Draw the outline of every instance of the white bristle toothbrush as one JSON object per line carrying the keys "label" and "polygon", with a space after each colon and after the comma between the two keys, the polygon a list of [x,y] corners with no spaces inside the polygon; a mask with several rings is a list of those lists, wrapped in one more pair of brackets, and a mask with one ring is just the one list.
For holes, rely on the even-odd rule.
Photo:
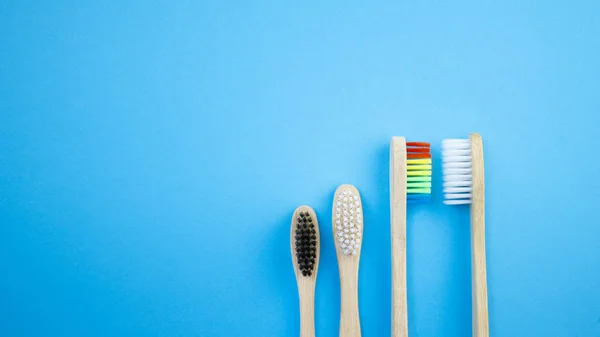
{"label": "white bristle toothbrush", "polygon": [[340,337],[361,337],[358,301],[358,277],[359,263],[363,230],[363,220],[362,205],[360,195],[357,189],[351,185],[341,185],[335,192],[333,203],[332,222],[334,238],[339,269],[341,297],[340,316]]}
{"label": "white bristle toothbrush", "polygon": [[406,265],[406,214],[407,204],[428,203],[431,196],[431,174],[432,170],[431,161],[430,144],[425,142],[406,142],[405,137],[392,137],[390,148],[390,203],[392,270],[392,337],[408,337],[408,329],[407,290]]}
{"label": "white bristle toothbrush", "polygon": [[444,192],[444,203],[450,205],[470,204],[471,226],[472,271],[473,337],[489,337],[489,332],[485,245],[484,182],[484,168],[482,140],[480,134],[474,133],[467,139],[449,139],[443,140],[442,145]]}
{"label": "white bristle toothbrush", "polygon": [[294,212],[292,219],[290,234],[290,243],[292,255],[292,259],[298,287],[300,307],[300,337],[315,337],[314,312],[314,299],[316,280],[319,262],[320,245],[320,238],[317,218],[313,209],[308,206],[300,206]]}

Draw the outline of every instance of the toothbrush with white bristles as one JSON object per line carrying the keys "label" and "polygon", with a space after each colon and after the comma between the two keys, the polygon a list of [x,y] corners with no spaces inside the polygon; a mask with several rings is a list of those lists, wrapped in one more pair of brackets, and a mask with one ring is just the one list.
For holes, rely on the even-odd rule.
{"label": "toothbrush with white bristles", "polygon": [[444,191],[444,203],[448,205],[455,205],[470,204],[471,222],[472,275],[473,327],[473,337],[489,337],[487,284],[486,269],[485,242],[484,182],[483,146],[480,134],[474,133],[467,139],[443,139],[442,146]]}
{"label": "toothbrush with white bristles", "polygon": [[363,220],[362,205],[359,192],[353,185],[342,185],[336,190],[333,202],[332,222],[333,232],[339,268],[341,298],[340,313],[340,337],[361,337],[358,298],[358,274],[363,228]]}

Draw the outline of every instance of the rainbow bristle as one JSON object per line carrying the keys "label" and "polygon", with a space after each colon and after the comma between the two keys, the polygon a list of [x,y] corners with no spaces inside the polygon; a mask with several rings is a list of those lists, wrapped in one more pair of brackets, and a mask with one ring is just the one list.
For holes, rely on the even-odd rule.
{"label": "rainbow bristle", "polygon": [[407,142],[407,204],[415,204],[428,203],[431,198],[431,184],[432,164],[430,148],[430,144],[426,142]]}

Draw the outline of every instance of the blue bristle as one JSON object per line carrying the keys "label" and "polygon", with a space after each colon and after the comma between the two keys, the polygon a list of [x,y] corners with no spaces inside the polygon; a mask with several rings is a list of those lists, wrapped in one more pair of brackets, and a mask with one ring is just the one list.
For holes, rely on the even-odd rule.
{"label": "blue bristle", "polygon": [[427,200],[431,198],[431,194],[407,194],[407,200],[418,200],[427,199]]}
{"label": "blue bristle", "polygon": [[431,194],[407,194],[407,204],[424,204],[429,203],[431,198]]}
{"label": "blue bristle", "polygon": [[428,199],[409,199],[407,200],[407,204],[428,204],[430,200],[430,198],[426,198]]}

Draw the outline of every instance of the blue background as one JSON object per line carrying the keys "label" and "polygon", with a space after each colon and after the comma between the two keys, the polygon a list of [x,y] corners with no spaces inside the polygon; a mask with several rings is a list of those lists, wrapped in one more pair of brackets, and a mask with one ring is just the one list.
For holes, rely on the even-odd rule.
{"label": "blue background", "polygon": [[320,216],[323,242],[316,298],[317,335],[337,336],[339,314],[339,281],[329,220],[332,195],[338,184],[353,183],[362,192],[365,214],[365,236],[360,273],[360,303],[363,337],[390,335],[390,282],[388,146],[391,135],[433,143],[435,191],[431,205],[410,208],[408,238],[409,323],[411,336],[469,336],[471,331],[469,222],[467,208],[443,206],[441,202],[440,142],[443,138],[464,137],[475,131],[482,133],[485,149],[490,323],[492,336],[600,336],[600,252],[598,128],[600,121],[600,3],[596,1],[512,1],[396,2],[169,1],[2,1],[0,5],[0,336],[297,336],[299,327],[297,291],[289,251],[289,222],[295,206],[311,204]]}

